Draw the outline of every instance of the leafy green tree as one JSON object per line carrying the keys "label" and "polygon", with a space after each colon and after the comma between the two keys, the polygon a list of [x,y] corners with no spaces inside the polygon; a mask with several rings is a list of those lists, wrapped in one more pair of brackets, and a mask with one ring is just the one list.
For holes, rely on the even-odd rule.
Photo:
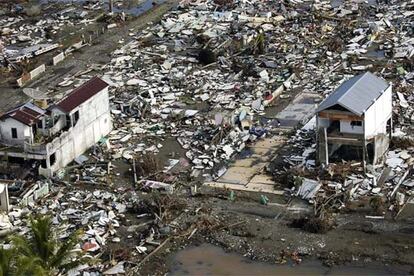
{"label": "leafy green tree", "polygon": [[51,216],[38,216],[30,218],[30,233],[28,237],[17,235],[11,238],[15,250],[17,254],[16,266],[17,268],[17,275],[50,275],[57,274],[62,271],[66,271],[77,266],[85,261],[82,255],[81,251],[74,250],[80,239],[80,231],[73,232],[66,240],[62,241],[58,238],[59,229],[53,228]]}
{"label": "leafy green tree", "polygon": [[0,275],[3,276],[13,275],[14,269],[15,253],[13,249],[6,249],[2,247],[0,247]]}

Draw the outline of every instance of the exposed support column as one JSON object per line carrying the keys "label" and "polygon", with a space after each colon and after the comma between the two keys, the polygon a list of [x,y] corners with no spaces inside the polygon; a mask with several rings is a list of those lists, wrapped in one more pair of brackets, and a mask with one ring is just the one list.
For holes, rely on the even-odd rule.
{"label": "exposed support column", "polygon": [[319,160],[320,164],[329,165],[328,147],[327,138],[327,129],[323,127],[318,129],[318,139],[319,137],[318,146],[318,152]]}
{"label": "exposed support column", "polygon": [[363,164],[364,172],[366,172],[367,166],[367,161],[368,160],[367,156],[368,158],[367,153],[368,155],[366,142],[365,139],[362,143],[363,153]]}
{"label": "exposed support column", "polygon": [[[382,156],[383,149],[381,148],[382,144],[383,143],[381,143],[383,139],[378,139],[378,137],[374,137],[373,146],[374,150],[373,165],[375,165],[377,164],[380,157],[381,154]],[[385,136],[384,138],[386,138]]]}
{"label": "exposed support column", "polygon": [[46,159],[46,168],[48,168],[49,170],[50,166],[50,156],[47,156]]}
{"label": "exposed support column", "polygon": [[34,142],[34,140],[35,138],[33,125],[30,125],[30,140],[28,142],[29,144],[33,144]]}

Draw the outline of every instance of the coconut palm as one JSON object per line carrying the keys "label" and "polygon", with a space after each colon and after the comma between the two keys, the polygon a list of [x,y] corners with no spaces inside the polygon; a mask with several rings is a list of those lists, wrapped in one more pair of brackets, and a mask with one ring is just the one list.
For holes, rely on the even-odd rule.
{"label": "coconut palm", "polygon": [[47,275],[56,274],[60,271],[66,271],[71,268],[75,267],[79,264],[83,262],[79,251],[75,251],[75,246],[79,243],[80,235],[78,231],[74,232],[66,239],[62,242],[58,237],[59,229],[53,228],[51,216],[38,216],[30,219],[30,230],[29,237],[20,236],[13,236],[11,239],[17,254],[17,275]]}
{"label": "coconut palm", "polygon": [[0,246],[0,275],[5,276],[12,275],[14,271],[14,261],[15,261],[14,257],[15,255],[13,250],[11,249],[6,249]]}

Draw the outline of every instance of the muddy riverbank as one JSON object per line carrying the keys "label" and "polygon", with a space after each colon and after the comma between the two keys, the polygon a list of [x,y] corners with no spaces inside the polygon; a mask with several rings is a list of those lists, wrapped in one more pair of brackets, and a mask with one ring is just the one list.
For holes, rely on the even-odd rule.
{"label": "muddy riverbank", "polygon": [[190,247],[179,252],[172,258],[168,275],[391,275],[408,275],[410,267],[402,266],[398,267],[376,262],[355,262],[348,264],[329,267],[325,266],[319,261],[311,260],[304,261],[300,264],[295,263],[279,264],[272,264],[253,261],[241,255],[232,253],[227,253],[219,247],[208,244],[203,244],[198,246]]}
{"label": "muddy riverbank", "polygon": [[185,248],[189,248],[207,243],[213,244],[229,252],[241,254],[249,260],[272,264],[299,263],[315,260],[320,261],[324,266],[333,267],[344,264],[357,266],[362,263],[371,265],[377,262],[402,270],[404,274],[411,271],[414,264],[413,259],[414,255],[413,246],[411,242],[414,231],[414,223],[410,221],[370,220],[365,219],[363,215],[350,212],[343,212],[335,216],[336,225],[334,229],[325,234],[313,234],[291,226],[293,219],[302,216],[311,211],[306,205],[299,201],[294,204],[292,211],[286,212],[283,207],[276,205],[283,205],[283,198],[269,195],[270,201],[279,203],[272,206],[260,206],[260,195],[237,192],[235,201],[228,200],[228,194],[215,190],[205,189],[199,197],[188,200],[186,210],[179,220],[182,227],[188,226],[195,221],[199,221],[196,228],[191,228],[180,237],[174,237],[146,263],[134,269],[129,273],[143,275],[162,275],[171,270],[174,265],[168,261]]}
{"label": "muddy riverbank", "polygon": [[[278,264],[304,264],[305,268],[320,274],[332,272],[344,265],[374,267],[379,263],[385,265],[378,270],[368,270],[376,275],[387,271],[387,265],[412,273],[414,224],[412,220],[393,220],[389,211],[372,218],[373,210],[368,197],[342,201],[327,214],[333,227],[324,233],[310,233],[297,222],[315,213],[314,204],[294,199],[294,190],[286,192],[290,197],[282,196],[287,186],[283,179],[268,181],[271,176],[264,174],[270,160],[283,161],[296,152],[299,156],[291,161],[313,166],[315,160],[302,158],[304,149],[311,146],[313,138],[307,137],[299,143],[285,140],[294,136],[298,127],[313,115],[318,102],[349,76],[366,70],[384,66],[375,60],[370,63],[345,52],[346,42],[337,41],[337,37],[367,43],[376,37],[369,27],[380,11],[354,13],[354,9],[333,10],[328,6],[316,7],[275,6],[272,1],[252,3],[257,7],[240,6],[234,11],[218,12],[213,2],[175,10],[165,17],[161,24],[154,25],[177,1],[167,1],[152,8],[136,19],[128,20],[110,28],[84,47],[75,51],[62,62],[51,68],[27,86],[42,90],[57,98],[94,75],[99,75],[111,83],[110,102],[114,131],[103,141],[84,154],[90,160],[65,168],[66,179],[56,179],[52,186],[58,188],[37,207],[53,212],[59,220],[64,209],[73,229],[93,230],[90,236],[99,241],[101,247],[93,254],[102,262],[99,272],[119,264],[131,275],[163,275],[168,272],[196,274],[201,268],[208,273],[215,263],[199,263],[201,259],[213,255],[227,256],[222,250],[236,254],[228,262],[238,264],[248,260],[261,263],[253,270],[272,273]],[[208,181],[217,179],[235,164],[236,159],[238,167],[227,180],[243,189],[248,184],[257,187],[264,183],[276,193],[265,194],[261,188],[252,193],[203,186]],[[155,162],[145,172],[142,168],[144,153],[153,153],[162,164],[174,158],[181,169],[169,171]],[[17,105],[23,94],[9,83],[0,88],[6,108]],[[92,210],[117,221],[101,225],[83,220]],[[401,65],[391,62],[383,74],[389,81],[398,80],[396,67]],[[267,31],[265,50],[262,29],[252,31],[259,21]],[[379,37],[392,37],[391,33],[400,28],[395,19],[396,28],[384,31]],[[193,264],[185,262],[189,255],[195,257],[196,271],[189,269]],[[203,59],[216,55],[218,49],[216,62],[204,64]],[[183,251],[184,267],[173,263],[174,257],[180,260]],[[84,31],[95,31],[103,26],[97,24]],[[202,249],[207,242],[220,248]],[[142,173],[135,173],[137,166],[133,165],[138,159]],[[385,21],[374,30],[383,30],[389,22]],[[193,252],[191,248],[201,248],[204,252]],[[58,86],[62,81],[68,82],[68,86]],[[245,10],[251,10],[253,14],[245,15]],[[327,185],[326,193],[334,190]],[[268,17],[275,11],[273,18],[270,22]],[[342,18],[350,11],[350,18]],[[286,172],[283,162],[279,167]]]}

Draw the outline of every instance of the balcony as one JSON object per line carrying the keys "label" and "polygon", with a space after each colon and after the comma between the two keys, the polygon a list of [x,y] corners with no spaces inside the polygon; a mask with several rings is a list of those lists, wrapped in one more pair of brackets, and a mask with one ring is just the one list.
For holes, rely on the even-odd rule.
{"label": "balcony", "polygon": [[61,145],[66,143],[68,139],[71,139],[71,133],[73,128],[69,128],[66,132],[62,130],[54,135],[53,137],[48,137],[48,140],[43,141],[39,143],[33,143],[25,142],[24,145],[24,151],[28,153],[41,154],[47,155],[50,154],[54,153],[57,149],[61,147]]}
{"label": "balcony", "polygon": [[24,151],[28,153],[41,154],[42,154],[46,155],[48,151],[48,144],[36,143],[31,143],[25,142],[24,145]]}

